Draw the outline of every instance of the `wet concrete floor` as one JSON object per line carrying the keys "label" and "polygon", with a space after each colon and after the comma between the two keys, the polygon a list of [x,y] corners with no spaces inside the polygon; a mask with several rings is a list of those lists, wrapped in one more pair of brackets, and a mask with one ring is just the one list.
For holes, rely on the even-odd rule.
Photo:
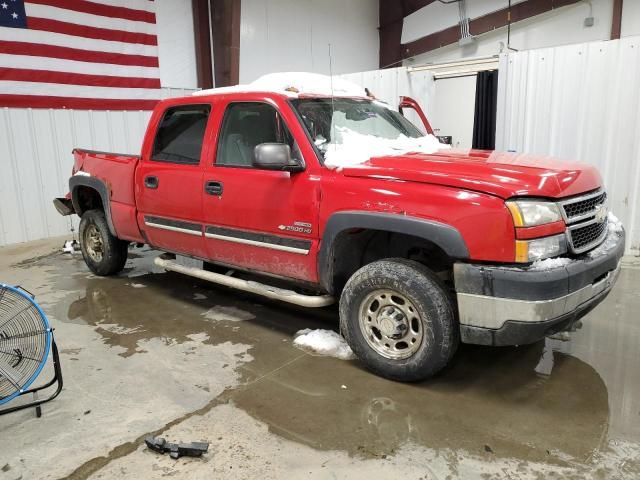
{"label": "wet concrete floor", "polygon": [[[462,345],[451,366],[435,379],[417,384],[394,383],[369,374],[358,362],[310,355],[292,346],[294,333],[305,328],[337,328],[336,308],[307,311],[152,268],[153,251],[134,250],[122,275],[103,279],[90,274],[80,257],[58,254],[59,242],[47,242],[0,249],[0,280],[31,289],[51,320],[61,352],[66,386],[59,398],[44,406],[43,418],[37,419],[31,410],[0,417],[0,479],[97,478],[476,478],[640,478],[640,267],[630,261],[610,297],[584,320],[584,329],[572,334],[569,342],[550,339],[520,348],[493,348]],[[160,433],[171,441],[210,441],[210,451],[204,458],[172,460],[147,451],[141,439],[148,433]]]}

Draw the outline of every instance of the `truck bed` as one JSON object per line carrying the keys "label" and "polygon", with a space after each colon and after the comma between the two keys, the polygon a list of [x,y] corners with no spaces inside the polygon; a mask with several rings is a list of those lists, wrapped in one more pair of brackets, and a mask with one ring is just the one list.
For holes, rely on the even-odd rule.
{"label": "truck bed", "polygon": [[74,160],[73,174],[93,177],[104,183],[108,191],[108,196],[110,203],[111,220],[118,237],[124,239],[132,241],[143,241],[142,236],[136,222],[136,208],[134,186],[135,169],[140,159],[139,155],[117,153],[88,150],[77,148],[73,150]]}

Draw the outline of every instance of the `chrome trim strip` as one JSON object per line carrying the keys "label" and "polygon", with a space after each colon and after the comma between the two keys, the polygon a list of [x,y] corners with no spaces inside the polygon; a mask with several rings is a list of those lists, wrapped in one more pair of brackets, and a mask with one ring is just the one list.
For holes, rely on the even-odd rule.
{"label": "chrome trim strip", "polygon": [[186,229],[181,228],[172,226],[149,222],[145,221],[145,225],[151,227],[170,231],[192,235],[197,236],[202,236],[202,232],[200,229],[199,231]]}
{"label": "chrome trim strip", "polygon": [[309,253],[309,249],[304,249],[269,243],[261,242],[253,240],[235,237],[220,235],[206,232],[204,237],[237,243],[283,251],[291,253],[301,254],[306,255]]}
{"label": "chrome trim strip", "polygon": [[603,222],[598,222],[595,218],[589,221],[577,224],[572,224],[567,227],[567,229],[572,231],[577,229],[591,225],[597,223],[602,223],[606,222],[606,218]]}
{"label": "chrome trim strip", "polygon": [[457,293],[460,324],[492,329],[499,329],[509,320],[523,322],[542,322],[556,318],[571,312],[601,293],[610,290],[616,281],[621,269],[621,263],[618,263],[617,267],[611,271],[599,282],[586,286],[581,289],[567,295],[550,300],[530,301],[463,293]]}

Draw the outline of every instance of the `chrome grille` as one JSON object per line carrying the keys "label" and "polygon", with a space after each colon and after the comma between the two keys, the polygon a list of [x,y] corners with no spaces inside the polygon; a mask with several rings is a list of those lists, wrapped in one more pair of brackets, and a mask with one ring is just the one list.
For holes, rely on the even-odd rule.
{"label": "chrome grille", "polygon": [[[606,236],[608,222],[606,212],[606,201],[607,197],[606,192],[601,190],[582,196],[573,198],[560,202],[563,214],[568,227],[568,237],[572,252],[578,254],[589,250],[600,244]],[[602,209],[604,207],[604,216]]]}
{"label": "chrome grille", "polygon": [[601,192],[590,198],[583,199],[581,200],[569,201],[563,204],[565,214],[568,220],[571,220],[577,217],[582,217],[593,213],[597,207],[605,203],[607,197],[606,192]]}
{"label": "chrome grille", "polygon": [[574,252],[584,251],[599,243],[607,231],[607,223],[606,220],[603,222],[588,222],[585,224],[579,224],[569,229],[571,240],[571,242]]}

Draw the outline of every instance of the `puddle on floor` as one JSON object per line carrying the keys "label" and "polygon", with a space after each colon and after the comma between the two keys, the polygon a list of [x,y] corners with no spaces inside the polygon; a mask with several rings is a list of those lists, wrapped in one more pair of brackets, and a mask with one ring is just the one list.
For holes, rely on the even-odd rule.
{"label": "puddle on floor", "polygon": [[[267,425],[272,433],[319,450],[339,450],[363,458],[385,458],[408,444],[435,449],[464,450],[472,454],[565,465],[588,462],[613,439],[636,442],[640,440],[640,378],[637,366],[640,331],[635,319],[640,303],[634,287],[640,280],[640,271],[624,270],[611,297],[585,320],[585,327],[566,343],[548,339],[530,346],[494,348],[462,345],[451,365],[435,379],[417,384],[402,384],[381,379],[365,371],[358,363],[301,354],[290,342],[295,332],[305,328],[337,328],[336,309],[306,310],[262,300],[254,296],[212,286],[175,273],[144,273],[140,262],[148,262],[148,253],[134,261],[135,282],[147,287],[133,290],[129,277],[98,278],[87,275],[81,262],[64,262],[55,257],[44,257],[38,262],[60,269],[56,282],[75,282],[84,285],[84,294],[56,305],[58,319],[92,325],[107,345],[123,347],[122,357],[145,353],[140,344],[154,338],[170,344],[192,341],[200,333],[202,342],[216,344],[226,342],[249,344],[252,361],[240,367],[242,385],[223,394],[223,398]],[[636,470],[639,464],[636,450],[630,464]]]}

